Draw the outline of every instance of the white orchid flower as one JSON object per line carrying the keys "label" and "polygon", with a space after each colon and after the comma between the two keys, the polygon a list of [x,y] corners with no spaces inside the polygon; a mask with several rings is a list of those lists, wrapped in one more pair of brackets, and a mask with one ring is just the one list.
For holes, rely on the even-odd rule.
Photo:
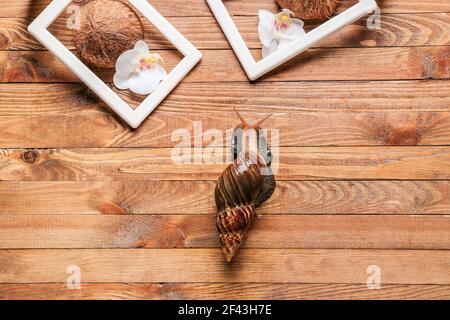
{"label": "white orchid flower", "polygon": [[264,58],[299,38],[305,34],[304,25],[303,21],[299,19],[295,19],[293,12],[287,9],[283,9],[280,13],[274,14],[266,10],[259,10],[259,16],[260,20],[258,30],[260,39],[263,45],[262,53]]}
{"label": "white orchid flower", "polygon": [[167,72],[161,65],[163,61],[162,57],[158,54],[150,52],[149,47],[145,42],[140,40],[138,41],[133,49],[125,52],[118,58],[116,65],[116,72],[113,79],[114,85],[119,89],[123,90],[128,89],[137,94],[146,95],[150,94],[155,91],[159,84],[167,76]]}

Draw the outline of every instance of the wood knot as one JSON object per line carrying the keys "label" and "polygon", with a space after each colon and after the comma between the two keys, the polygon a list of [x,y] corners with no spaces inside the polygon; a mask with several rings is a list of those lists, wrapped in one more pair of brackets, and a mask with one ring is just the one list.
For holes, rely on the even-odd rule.
{"label": "wood knot", "polygon": [[35,150],[29,150],[25,152],[24,152],[22,156],[23,161],[26,163],[32,163],[36,162],[39,157],[39,151]]}
{"label": "wood knot", "polygon": [[15,57],[7,62],[6,68],[4,68],[4,72],[2,82],[33,82],[46,76],[49,77],[49,75],[44,66],[35,58],[29,55]]}
{"label": "wood knot", "polygon": [[111,202],[112,203],[106,202],[104,202],[100,204],[98,208],[101,213],[101,214],[110,215],[122,215],[127,214],[126,210],[119,205]]}
{"label": "wood knot", "polygon": [[406,128],[402,129],[392,130],[390,135],[385,138],[385,144],[388,145],[418,145],[420,141],[420,134],[416,128],[414,127],[410,127],[412,128]]}

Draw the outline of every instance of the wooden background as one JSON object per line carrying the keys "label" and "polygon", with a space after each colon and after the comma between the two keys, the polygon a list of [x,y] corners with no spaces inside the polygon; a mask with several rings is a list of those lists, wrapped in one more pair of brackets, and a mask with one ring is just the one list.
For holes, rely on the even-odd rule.
{"label": "wooden background", "polygon": [[[62,64],[33,40],[25,28],[50,0],[0,0],[0,299],[117,298],[172,299],[227,298],[243,299],[382,298],[450,298],[450,2],[446,0],[382,0],[382,30],[367,30],[364,19],[347,28],[257,82],[249,83],[204,0],[152,0],[152,4],[205,54],[202,62],[138,130],[131,130],[97,100]],[[192,129],[194,121],[202,121],[204,129],[231,129],[238,123],[232,109],[237,106],[248,118],[259,118],[273,111],[274,115],[265,125],[280,130],[280,156],[279,183],[275,195],[258,211],[263,215],[256,223],[244,248],[233,264],[227,266],[219,248],[214,222],[213,187],[224,165],[173,165],[170,158],[172,148],[171,133],[178,128]],[[227,5],[249,46],[258,54],[256,9],[263,8],[277,10],[273,0],[227,1]],[[174,66],[179,58],[172,48],[146,24],[147,40],[166,57],[168,67]],[[82,290],[66,289],[67,266],[78,265],[82,272]],[[381,267],[382,289],[368,290],[366,268],[372,264]],[[73,50],[73,36],[62,17],[50,29]],[[102,72],[101,77],[110,82],[112,72]],[[344,0],[340,12],[355,2]]]}

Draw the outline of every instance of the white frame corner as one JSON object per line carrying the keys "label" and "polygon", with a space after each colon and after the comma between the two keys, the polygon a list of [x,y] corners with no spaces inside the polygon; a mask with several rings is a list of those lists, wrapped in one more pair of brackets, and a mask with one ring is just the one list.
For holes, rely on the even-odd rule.
{"label": "white frame corner", "polygon": [[153,93],[148,96],[136,109],[132,108],[122,99],[103,81],[92,71],[75,55],[68,49],[54,36],[48,31],[48,27],[56,20],[73,0],[53,0],[35,20],[29,25],[28,30],[37,40],[58,58],[103,101],[133,128],[137,128],[175,88],[190,71],[198,64],[202,57],[201,52],[196,48],[177,30],[152,6],[145,0],[129,0],[132,6],[154,25],[169,41],[176,48],[185,56],[179,63],[168,75],[161,83]]}
{"label": "white frame corner", "polygon": [[361,0],[356,4],[340,14],[324,23],[295,41],[289,44],[284,48],[257,62],[256,62],[231,17],[222,0],[206,0],[241,64],[250,80],[255,80],[295,57],[299,54],[310,48],[318,42],[347,25],[356,21],[377,9],[377,4],[375,0]]}

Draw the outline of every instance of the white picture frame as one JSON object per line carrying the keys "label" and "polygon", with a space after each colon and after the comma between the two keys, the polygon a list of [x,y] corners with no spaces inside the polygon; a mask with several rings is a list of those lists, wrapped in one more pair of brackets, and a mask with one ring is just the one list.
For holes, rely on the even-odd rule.
{"label": "white picture frame", "polygon": [[113,110],[127,123],[133,128],[137,128],[154,110],[175,88],[182,80],[199,62],[202,58],[201,52],[196,48],[176,29],[146,0],[129,0],[130,4],[147,19],[169,40],[171,44],[179,50],[184,56],[177,66],[170,72],[153,93],[146,97],[144,101],[135,109],[131,107],[75,55],[68,49],[54,36],[48,31],[48,27],[55,21],[72,1],[70,0],[53,0],[35,20],[29,25],[28,30],[37,40],[59,59],[102,100]]}
{"label": "white picture frame", "polygon": [[318,42],[347,25],[356,21],[377,9],[377,4],[375,0],[361,0],[356,4],[340,14],[324,23],[286,46],[263,59],[257,62],[255,60],[227,10],[222,0],[206,0],[242,66],[250,80],[255,80],[266,74],[301,53],[310,48]]}

